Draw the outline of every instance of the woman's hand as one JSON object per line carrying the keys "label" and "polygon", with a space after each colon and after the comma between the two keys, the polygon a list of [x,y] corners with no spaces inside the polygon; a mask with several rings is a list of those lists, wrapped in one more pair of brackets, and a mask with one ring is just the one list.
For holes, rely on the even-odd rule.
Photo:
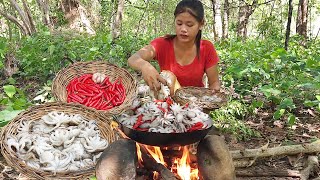
{"label": "woman's hand", "polygon": [[161,84],[159,83],[167,84],[166,80],[160,76],[159,72],[149,63],[145,65],[147,66],[145,67],[143,67],[141,71],[142,72],[142,76],[144,80],[150,88],[152,90],[156,91],[160,90],[161,86]]}
{"label": "woman's hand", "polygon": [[156,91],[160,89],[160,82],[166,85],[166,81],[160,76],[158,71],[151,65],[149,61],[151,61],[155,56],[155,50],[153,46],[151,45],[147,45],[134,54],[128,59],[128,63],[130,67],[134,69],[142,72],[142,74],[143,78],[151,90],[155,90]]}
{"label": "woman's hand", "polygon": [[213,94],[221,92],[220,91],[220,82],[219,81],[211,85],[210,89],[211,89]]}
{"label": "woman's hand", "polygon": [[212,90],[213,94],[216,93],[220,92],[220,82],[219,78],[218,65],[215,65],[211,67],[206,70],[206,73],[208,77],[209,87]]}

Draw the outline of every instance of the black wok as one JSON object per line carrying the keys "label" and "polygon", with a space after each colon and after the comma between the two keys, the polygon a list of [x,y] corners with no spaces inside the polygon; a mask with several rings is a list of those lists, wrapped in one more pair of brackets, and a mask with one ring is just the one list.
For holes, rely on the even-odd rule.
{"label": "black wok", "polygon": [[213,127],[212,125],[211,127],[206,129],[189,132],[181,133],[164,133],[148,132],[140,131],[132,129],[120,124],[120,128],[123,133],[131,139],[139,143],[147,145],[163,147],[172,147],[189,145],[199,141],[204,138],[207,134]]}

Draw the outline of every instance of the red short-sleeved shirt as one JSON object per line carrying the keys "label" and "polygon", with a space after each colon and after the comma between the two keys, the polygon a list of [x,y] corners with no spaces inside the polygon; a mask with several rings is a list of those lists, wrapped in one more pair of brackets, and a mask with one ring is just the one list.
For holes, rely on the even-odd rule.
{"label": "red short-sleeved shirt", "polygon": [[155,48],[156,54],[154,59],[158,61],[161,70],[169,70],[175,74],[181,86],[190,86],[203,87],[204,85],[202,79],[206,69],[209,68],[218,63],[219,58],[213,45],[210,41],[205,40],[201,40],[200,47],[200,60],[199,62],[197,55],[191,64],[185,65],[183,66],[177,63],[175,57],[174,52],[173,39],[165,39],[164,37],[160,37],[155,39],[150,44]]}

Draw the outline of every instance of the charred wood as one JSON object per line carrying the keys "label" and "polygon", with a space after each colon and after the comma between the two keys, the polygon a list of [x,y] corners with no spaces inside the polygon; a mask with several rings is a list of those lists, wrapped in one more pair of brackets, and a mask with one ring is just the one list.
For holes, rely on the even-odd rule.
{"label": "charred wood", "polygon": [[149,154],[147,150],[144,146],[140,145],[140,149],[141,151],[144,168],[151,171],[156,171],[159,173],[163,180],[169,180],[178,179],[172,172],[163,165],[159,163]]}

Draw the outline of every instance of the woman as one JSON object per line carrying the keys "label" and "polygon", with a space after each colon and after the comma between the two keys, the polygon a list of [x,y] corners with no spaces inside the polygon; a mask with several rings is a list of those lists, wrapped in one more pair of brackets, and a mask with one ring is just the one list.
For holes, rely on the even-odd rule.
{"label": "woman", "polygon": [[219,59],[213,44],[209,41],[205,40],[201,40],[201,35],[204,24],[204,10],[201,2],[197,0],[182,0],[177,6],[174,13],[175,19],[175,27],[176,35],[168,35],[164,37],[160,37],[155,39],[148,45],[144,47],[134,54],[128,59],[129,66],[136,70],[141,71],[144,79],[151,89],[156,90],[160,89],[160,82],[165,84],[165,81],[159,74],[155,67],[154,67],[148,62],[153,59],[157,60],[161,70],[168,70],[173,72],[181,86],[189,86],[204,87],[203,76],[205,73],[208,78],[209,88],[215,92],[220,90],[220,83],[218,73],[218,63]]}
{"label": "woman", "polygon": [[[128,60],[129,66],[136,70],[141,71],[144,79],[151,89],[156,90],[160,89],[160,83],[166,84],[166,81],[161,77],[156,69],[148,62],[153,59],[157,60],[161,70],[168,70],[173,72],[181,86],[192,86],[203,87],[203,74],[207,75],[210,89],[215,92],[220,90],[220,83],[218,73],[218,63],[219,59],[212,43],[205,40],[201,40],[201,31],[204,25],[204,10],[201,2],[197,0],[182,0],[177,6],[174,13],[175,19],[175,27],[176,35],[168,35],[164,37],[160,37],[155,39],[148,45],[144,47],[134,54]],[[235,169],[227,146],[222,138],[214,134],[210,133],[199,143],[197,156],[199,157],[198,165],[202,173],[202,178],[209,180],[231,180],[235,179]]]}

